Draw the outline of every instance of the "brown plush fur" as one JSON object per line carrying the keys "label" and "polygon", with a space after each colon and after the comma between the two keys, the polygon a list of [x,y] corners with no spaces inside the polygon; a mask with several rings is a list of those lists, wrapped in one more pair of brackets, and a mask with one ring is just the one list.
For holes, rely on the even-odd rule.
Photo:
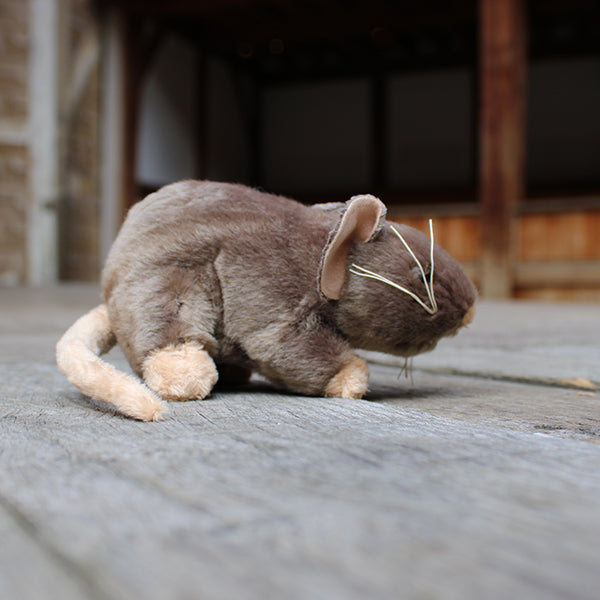
{"label": "brown plush fur", "polygon": [[[312,207],[243,186],[203,181],[186,181],[166,186],[132,208],[112,248],[103,273],[102,283],[110,328],[134,369],[162,398],[206,396],[217,379],[211,365],[224,372],[232,366],[256,370],[279,385],[302,394],[360,397],[366,392],[367,365],[352,352],[355,347],[408,356],[432,349],[440,338],[457,332],[476,300],[476,290],[455,261],[439,247],[435,246],[434,288],[439,310],[432,316],[408,296],[383,283],[347,273],[349,264],[356,263],[407,287],[426,302],[427,292],[414,261],[385,222],[385,207],[374,196],[357,196],[347,203]],[[413,228],[397,226],[425,268],[429,268],[429,237]],[[189,367],[176,364],[188,355],[206,372],[197,382],[176,384],[177,376],[192,377]],[[160,365],[161,374],[152,373],[152,365]],[[100,397],[119,406],[119,399]],[[166,374],[164,365],[171,365],[172,374]]]}

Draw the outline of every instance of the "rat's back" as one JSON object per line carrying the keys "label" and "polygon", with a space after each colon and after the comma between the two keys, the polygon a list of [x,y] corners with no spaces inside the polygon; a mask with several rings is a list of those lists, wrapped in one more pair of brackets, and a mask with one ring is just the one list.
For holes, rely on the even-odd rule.
{"label": "rat's back", "polygon": [[[301,247],[304,252],[319,252],[327,238],[331,217],[287,198],[261,192],[243,185],[191,180],[168,185],[148,196],[131,209],[108,256],[103,274],[103,286],[106,296],[126,273],[143,272],[148,268],[168,263],[197,264],[215,260],[217,252],[230,251],[235,256],[245,253],[250,258],[261,251],[271,256]],[[300,262],[307,262],[304,256]]]}

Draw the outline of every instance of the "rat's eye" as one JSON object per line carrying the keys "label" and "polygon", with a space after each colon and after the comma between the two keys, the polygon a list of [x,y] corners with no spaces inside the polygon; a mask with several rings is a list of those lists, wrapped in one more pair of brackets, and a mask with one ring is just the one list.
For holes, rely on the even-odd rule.
{"label": "rat's eye", "polygon": [[[421,281],[423,280],[422,272],[418,266],[416,266],[411,269],[411,272],[413,279]],[[431,273],[431,269],[430,265],[423,265],[423,271],[425,275],[426,280],[429,281]]]}

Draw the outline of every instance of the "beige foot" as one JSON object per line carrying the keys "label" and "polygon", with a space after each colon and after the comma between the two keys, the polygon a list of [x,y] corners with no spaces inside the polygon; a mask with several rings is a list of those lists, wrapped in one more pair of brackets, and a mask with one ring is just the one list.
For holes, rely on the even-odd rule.
{"label": "beige foot", "polygon": [[143,366],[143,378],[149,388],[166,400],[179,401],[202,399],[208,395],[216,383],[218,378],[216,366],[211,358],[201,345],[195,342],[187,342],[180,345],[167,347],[151,353],[145,360]]}
{"label": "beige foot", "polygon": [[369,375],[367,363],[360,357],[353,355],[351,359],[330,381],[325,391],[325,395],[329,397],[335,397],[351,399],[355,399],[362,398],[367,390],[368,377]]}

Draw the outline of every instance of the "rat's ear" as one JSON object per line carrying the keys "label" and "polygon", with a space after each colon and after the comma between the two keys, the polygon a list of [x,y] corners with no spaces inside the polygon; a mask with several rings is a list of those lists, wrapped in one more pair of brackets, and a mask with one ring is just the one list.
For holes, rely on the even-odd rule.
{"label": "rat's ear", "polygon": [[339,299],[346,273],[348,255],[352,244],[356,241],[364,243],[369,241],[381,230],[386,212],[385,206],[377,197],[370,195],[353,196],[348,202],[346,209],[337,225],[333,230],[325,247],[321,261],[319,276],[319,288],[322,295],[329,299]]}

